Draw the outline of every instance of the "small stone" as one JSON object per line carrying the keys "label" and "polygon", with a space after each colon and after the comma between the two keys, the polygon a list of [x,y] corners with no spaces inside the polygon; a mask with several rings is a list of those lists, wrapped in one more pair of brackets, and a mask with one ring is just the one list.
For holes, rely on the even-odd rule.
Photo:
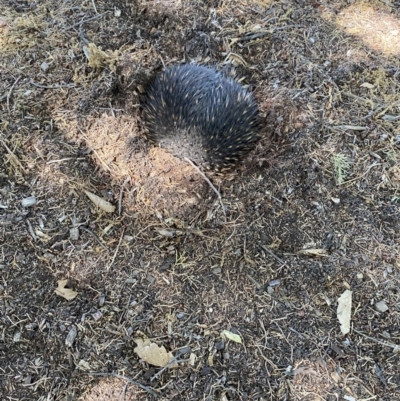
{"label": "small stone", "polygon": [[220,351],[221,349],[222,351],[225,347],[225,342],[223,341],[219,341],[215,343],[215,348]]}
{"label": "small stone", "polygon": [[383,313],[387,311],[389,309],[385,302],[385,301],[382,300],[380,301],[375,304],[375,308],[378,312]]}
{"label": "small stone", "polygon": [[100,311],[96,311],[96,312],[92,314],[93,319],[96,321],[98,321],[103,315]]}
{"label": "small stone", "polygon": [[21,206],[24,207],[30,207],[36,204],[37,202],[36,198],[35,196],[32,196],[25,198],[21,200]]}
{"label": "small stone", "polygon": [[38,328],[38,324],[35,322],[31,322],[33,323],[29,323],[25,326],[27,330],[28,330],[32,331],[37,329]]}
{"label": "small stone", "polygon": [[338,198],[332,197],[331,200],[333,204],[338,205],[340,204],[340,198]]}
{"label": "small stone", "polygon": [[274,279],[276,280],[272,280],[267,284],[271,287],[274,287],[280,285],[281,281],[280,279]]}
{"label": "small stone", "polygon": [[213,269],[212,268],[212,273],[215,274],[220,274],[222,270],[220,267],[218,267]]}
{"label": "small stone", "polygon": [[70,237],[71,241],[75,241],[79,239],[79,231],[78,227],[74,227],[70,229]]}
{"label": "small stone", "polygon": [[40,65],[41,70],[45,73],[49,70],[49,66],[46,62],[42,62],[41,67]]}
{"label": "small stone", "polygon": [[207,367],[202,368],[199,373],[201,377],[202,376],[205,376],[211,373],[211,368],[209,366],[205,366]]}
{"label": "small stone", "polygon": [[155,372],[155,371],[154,367],[150,367],[144,374],[143,377],[145,380],[150,381],[153,376],[154,376]]}
{"label": "small stone", "polygon": [[76,326],[72,326],[66,338],[65,343],[68,347],[71,347],[74,342],[75,339],[77,335],[77,330]]}
{"label": "small stone", "polygon": [[99,298],[98,303],[99,307],[102,307],[104,304],[105,300],[105,296],[103,293]]}

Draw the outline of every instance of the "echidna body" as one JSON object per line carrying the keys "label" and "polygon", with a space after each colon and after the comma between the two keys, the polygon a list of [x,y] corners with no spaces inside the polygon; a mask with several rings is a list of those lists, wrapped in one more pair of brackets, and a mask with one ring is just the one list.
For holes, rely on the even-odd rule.
{"label": "echidna body", "polygon": [[258,109],[252,94],[233,79],[217,71],[204,67],[187,64],[179,66],[168,67],[157,76],[147,89],[146,97],[143,105],[145,122],[148,130],[147,136],[149,140],[167,149],[176,156],[182,158],[187,157],[198,165],[210,169],[221,171],[229,169],[245,156],[252,149],[259,138],[257,134],[258,118]]}

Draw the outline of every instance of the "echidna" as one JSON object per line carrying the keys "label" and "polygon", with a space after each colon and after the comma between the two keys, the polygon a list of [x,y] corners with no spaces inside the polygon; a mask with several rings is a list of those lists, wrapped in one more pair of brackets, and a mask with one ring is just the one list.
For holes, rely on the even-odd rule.
{"label": "echidna", "polygon": [[259,138],[257,134],[258,122],[258,109],[252,94],[241,86],[238,82],[218,71],[201,66],[187,64],[166,68],[149,84],[143,104],[144,118],[148,131],[147,136],[150,141],[164,147],[177,157],[188,158],[199,166],[218,171],[229,170],[249,152],[254,148],[256,142]]}

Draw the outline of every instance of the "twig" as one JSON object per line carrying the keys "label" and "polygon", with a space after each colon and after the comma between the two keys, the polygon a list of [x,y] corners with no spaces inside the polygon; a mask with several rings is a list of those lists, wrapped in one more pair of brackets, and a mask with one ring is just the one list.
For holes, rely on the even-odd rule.
{"label": "twig", "polygon": [[14,88],[21,78],[21,76],[19,76],[14,82],[9,91],[7,95],[7,100],[6,98],[7,105],[7,109],[9,114],[11,113],[10,110],[10,108],[9,103],[11,94]]}
{"label": "twig", "polygon": [[370,105],[374,106],[374,104],[372,100],[363,98],[353,94],[350,92],[343,92],[343,95],[350,97],[362,102],[372,104]]}
{"label": "twig", "polygon": [[260,246],[269,254],[283,265],[286,265],[287,263],[277,256],[270,250],[265,246],[263,245]]}
{"label": "twig", "polygon": [[126,377],[125,376],[113,373],[105,373],[87,372],[89,373],[84,372],[87,374],[93,376],[101,376],[105,377],[110,376],[118,378],[136,386],[146,391],[155,397],[158,397],[158,394],[148,387],[140,383]]}
{"label": "twig", "polygon": [[93,236],[94,236],[94,237],[102,248],[105,250],[108,250],[106,246],[101,242],[97,235],[90,230],[85,227],[81,226],[79,228],[87,232]]}
{"label": "twig", "polygon": [[359,131],[363,131],[368,129],[369,128],[364,126],[346,125],[338,125],[336,126],[329,126],[326,128],[333,130],[348,130]]}
{"label": "twig", "polygon": [[186,160],[192,167],[196,169],[196,170],[203,178],[209,185],[217,195],[219,200],[222,207],[222,210],[226,221],[226,215],[225,208],[222,201],[222,198],[219,192],[211,182],[206,176],[189,158],[185,157],[184,160]]}
{"label": "twig", "polygon": [[298,28],[302,26],[300,25],[285,25],[287,26],[283,26],[275,28],[270,30],[258,32],[254,34],[246,34],[239,38],[236,39],[239,41],[246,41],[260,38],[266,36],[274,34],[277,31],[293,28]]}
{"label": "twig", "polygon": [[59,163],[70,160],[83,160],[87,159],[83,157],[78,158],[72,157],[68,157],[66,158],[55,160],[51,160],[47,162],[46,163],[46,164]]}
{"label": "twig", "polygon": [[30,234],[34,240],[35,241],[37,241],[37,238],[35,234],[32,226],[29,220],[27,219],[26,221],[28,226],[28,230]]}
{"label": "twig", "polygon": [[16,155],[15,155],[7,145],[5,142],[6,141],[1,140],[1,141],[3,145],[6,149],[9,154],[10,154],[10,158],[19,166],[24,173],[25,173],[25,170],[23,166]]}
{"label": "twig", "polygon": [[337,184],[339,185],[345,185],[362,178],[363,177],[369,173],[369,172],[372,168],[384,164],[382,163],[374,163],[370,165],[364,173],[359,176],[356,177],[348,180],[344,182],[340,183]]}
{"label": "twig", "polygon": [[269,35],[273,34],[272,30],[268,30],[268,31],[259,32],[254,34],[246,34],[239,38],[237,38],[239,42],[240,41],[247,41],[263,37]]}
{"label": "twig", "polygon": [[124,232],[125,229],[123,227],[121,234],[119,242],[115,251],[112,259],[106,270],[109,271],[109,270],[114,262],[120,246],[121,244]]}
{"label": "twig", "polygon": [[68,30],[76,27],[90,21],[97,19],[110,12],[112,12],[108,10],[101,14],[99,14],[93,17],[86,19],[88,20],[83,20],[80,22],[74,24],[64,29],[64,30]]}
{"label": "twig", "polygon": [[97,15],[98,13],[94,0],[92,0],[92,4],[95,12]]}
{"label": "twig", "polygon": [[67,88],[71,88],[75,87],[75,84],[59,84],[50,86],[42,85],[35,83],[31,78],[30,82],[33,86],[44,89],[52,89]]}
{"label": "twig", "polygon": [[301,339],[305,339],[304,335],[299,332],[293,328],[291,327],[289,327],[290,330],[298,335]]}
{"label": "twig", "polygon": [[122,207],[122,198],[124,189],[127,184],[130,180],[130,176],[128,176],[125,180],[121,187],[119,199],[118,208],[118,213],[119,217],[121,215]]}
{"label": "twig", "polygon": [[129,383],[127,382],[126,381],[124,388],[123,388],[119,398],[121,400],[119,401],[123,401],[125,399],[125,395],[127,387]]}
{"label": "twig", "polygon": [[366,338],[375,342],[382,345],[393,348],[396,352],[399,352],[400,350],[400,346],[395,344],[392,344],[385,342],[379,340],[369,336],[355,329],[353,329],[353,331],[365,337]]}
{"label": "twig", "polygon": [[[184,348],[177,352],[177,354],[172,358],[171,359],[166,366],[165,366],[159,371],[155,374],[154,374],[150,380],[151,381],[153,381],[159,377],[162,373],[164,371],[172,364],[176,362],[179,357],[184,354],[185,354],[191,350],[191,348],[189,347],[184,347]],[[184,362],[182,360],[178,362]]]}

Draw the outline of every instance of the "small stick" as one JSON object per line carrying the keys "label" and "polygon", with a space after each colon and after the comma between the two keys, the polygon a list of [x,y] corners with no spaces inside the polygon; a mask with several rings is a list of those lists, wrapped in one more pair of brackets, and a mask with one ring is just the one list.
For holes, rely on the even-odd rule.
{"label": "small stick", "polygon": [[35,234],[31,224],[29,220],[27,219],[28,230],[30,234],[34,240],[35,241],[37,241],[37,238]]}
{"label": "small stick", "polygon": [[121,244],[124,232],[125,229],[123,227],[119,242],[115,251],[112,259],[106,270],[109,271],[109,270],[114,262],[120,246]]}
{"label": "small stick", "polygon": [[83,157],[80,158],[69,157],[65,158],[56,160],[51,160],[47,162],[46,163],[46,164],[59,163],[70,160],[83,160],[87,159]]}
{"label": "small stick", "polygon": [[277,256],[270,250],[265,246],[263,245],[261,245],[262,248],[274,258],[282,264],[282,265],[286,265],[286,262],[282,260],[282,259]]}
{"label": "small stick", "polygon": [[95,12],[97,15],[98,13],[94,0],[92,0],[92,4]]}
{"label": "small stick", "polygon": [[362,178],[369,173],[369,172],[372,168],[384,164],[382,163],[374,163],[370,165],[364,173],[359,176],[352,179],[350,179],[346,181],[339,184],[337,185],[345,185]]}
{"label": "small stick", "polygon": [[206,176],[199,168],[199,167],[194,164],[189,158],[185,157],[184,160],[188,162],[191,166],[197,170],[197,171],[209,185],[213,191],[217,194],[219,200],[222,207],[222,210],[225,217],[226,219],[226,214],[224,205],[223,204],[221,195],[219,192],[211,182]]}
{"label": "small stick", "polygon": [[396,352],[400,351],[400,346],[395,344],[388,343],[369,336],[355,329],[353,329],[353,331],[360,335],[364,336],[364,337],[381,345],[393,348],[395,351]]}
{"label": "small stick", "polygon": [[93,376],[101,376],[105,377],[110,376],[118,378],[136,386],[146,391],[155,397],[158,397],[158,394],[156,393],[151,389],[149,387],[145,386],[138,382],[121,375],[113,373],[103,373],[89,372],[86,374]]}
{"label": "small stick", "polygon": [[90,21],[97,19],[110,12],[112,12],[108,10],[101,14],[99,14],[93,17],[86,19],[88,20],[83,20],[80,22],[74,24],[64,29],[64,30],[68,30],[76,27]]}
{"label": "small stick", "polygon": [[[150,381],[153,381],[159,377],[162,373],[164,371],[172,364],[175,363],[180,356],[190,351],[192,349],[189,347],[184,347],[184,348],[177,352],[177,353],[160,371],[153,375]],[[185,362],[189,360],[190,359],[186,360],[181,360],[177,362]]]}
{"label": "small stick", "polygon": [[9,114],[11,113],[10,110],[10,108],[9,103],[11,94],[14,88],[21,78],[23,76],[19,76],[14,82],[9,91],[7,95],[7,100],[6,98],[7,104],[7,109]]}
{"label": "small stick", "polygon": [[87,232],[93,236],[94,236],[94,237],[102,248],[105,250],[108,250],[106,246],[101,242],[97,235],[90,230],[85,227],[81,226],[79,228]]}
{"label": "small stick", "polygon": [[6,149],[13,161],[20,167],[23,172],[25,172],[25,170],[23,166],[16,155],[15,155],[3,140],[1,140],[1,141],[3,145]]}
{"label": "small stick", "polygon": [[124,189],[127,184],[130,180],[130,176],[128,176],[125,180],[123,184],[122,185],[120,192],[118,207],[118,212],[119,216],[121,215],[122,207],[122,198]]}
{"label": "small stick", "polygon": [[34,86],[35,86],[39,88],[46,89],[52,89],[67,88],[71,88],[75,87],[75,84],[59,84],[51,86],[42,85],[35,83],[31,78],[30,83]]}

